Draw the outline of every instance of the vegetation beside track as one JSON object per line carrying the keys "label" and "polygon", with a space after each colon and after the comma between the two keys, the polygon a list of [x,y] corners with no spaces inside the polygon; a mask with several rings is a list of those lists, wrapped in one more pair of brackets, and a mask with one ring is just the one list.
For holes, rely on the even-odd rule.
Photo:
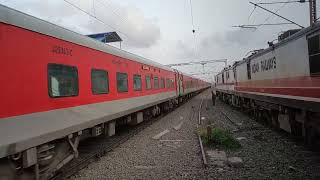
{"label": "vegetation beside track", "polygon": [[242,146],[241,145],[238,140],[233,137],[229,131],[220,128],[214,127],[215,128],[208,127],[206,128],[200,128],[199,127],[198,132],[202,140],[204,145],[210,147],[215,147],[224,149],[228,149],[233,150],[238,149]]}

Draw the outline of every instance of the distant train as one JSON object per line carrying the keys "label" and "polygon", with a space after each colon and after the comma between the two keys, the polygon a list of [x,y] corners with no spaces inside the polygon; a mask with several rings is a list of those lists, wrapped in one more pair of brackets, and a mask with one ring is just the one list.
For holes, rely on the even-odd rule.
{"label": "distant train", "polygon": [[279,42],[275,44],[269,42],[269,48],[257,51],[248,57],[234,63],[233,65],[223,69],[220,73],[215,76],[217,96],[221,99],[252,114],[257,118],[293,134],[299,136],[304,136],[308,144],[312,147],[319,147],[320,133],[320,47],[319,43],[320,39],[320,24],[318,23],[310,27],[299,30],[290,30],[279,36]]}
{"label": "distant train", "polygon": [[0,47],[1,51],[0,82],[0,179],[5,176],[12,179],[27,178],[48,179],[58,170],[78,155],[77,146],[83,138],[102,135],[111,136],[115,134],[115,126],[119,124],[138,124],[146,119],[172,109],[187,98],[210,86],[208,83],[184,74],[178,71],[130,53],[112,47],[87,37],[4,6],[0,5]]}

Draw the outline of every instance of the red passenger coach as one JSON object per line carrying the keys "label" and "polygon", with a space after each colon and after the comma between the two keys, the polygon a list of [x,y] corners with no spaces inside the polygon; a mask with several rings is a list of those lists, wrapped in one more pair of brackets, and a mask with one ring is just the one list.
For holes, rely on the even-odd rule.
{"label": "red passenger coach", "polygon": [[[0,102],[0,167],[11,168],[15,175],[26,173],[39,176],[43,179],[49,178],[60,168],[78,155],[77,148],[80,140],[88,137],[104,135],[111,136],[115,134],[115,126],[123,123],[133,125],[138,124],[150,116],[157,116],[163,111],[171,110],[183,100],[207,88],[209,84],[200,80],[186,76],[180,72],[144,58],[107,45],[87,37],[9,8],[4,6],[0,5],[0,46],[1,52],[0,81],[1,85]],[[187,87],[186,82],[190,83]]]}
{"label": "red passenger coach", "polygon": [[[1,57],[2,61],[0,69],[2,74],[1,81],[5,86],[2,90],[0,97],[1,118],[25,114],[81,105],[128,98],[175,91],[175,84],[169,84],[166,88],[159,86],[162,79],[173,81],[175,77],[172,70],[152,66],[114,55],[106,53],[59,39],[14,26],[2,23],[0,29],[3,35],[0,46],[2,50]],[[74,72],[74,77],[70,77],[77,81],[78,86],[73,93],[59,96],[55,96],[48,91],[48,84],[53,83],[47,75],[51,69],[54,71],[67,71]],[[93,70],[100,70],[105,72],[108,83],[108,88],[106,92],[95,94],[92,90],[92,86],[91,79]],[[117,74],[123,73],[127,86],[121,90],[117,89]],[[141,88],[134,89],[134,75],[140,76]],[[147,89],[145,77],[149,80],[149,89]],[[158,79],[158,85],[150,81],[154,79]]]}

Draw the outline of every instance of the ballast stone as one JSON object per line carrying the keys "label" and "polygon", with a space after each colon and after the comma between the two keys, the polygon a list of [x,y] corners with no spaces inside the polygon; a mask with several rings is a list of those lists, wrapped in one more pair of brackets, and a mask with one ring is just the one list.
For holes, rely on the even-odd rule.
{"label": "ballast stone", "polygon": [[241,167],[243,164],[243,160],[239,157],[229,157],[227,160],[227,164],[232,167]]}
{"label": "ballast stone", "polygon": [[211,150],[213,151],[207,151],[207,155],[208,155],[211,162],[209,163],[217,167],[224,167],[225,165],[226,159],[227,161],[227,156],[225,151]]}

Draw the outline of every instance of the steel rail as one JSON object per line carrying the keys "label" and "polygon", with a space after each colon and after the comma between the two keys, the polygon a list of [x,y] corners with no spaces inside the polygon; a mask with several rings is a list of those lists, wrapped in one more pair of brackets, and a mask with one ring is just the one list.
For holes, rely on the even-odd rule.
{"label": "steel rail", "polygon": [[[203,146],[202,140],[199,134],[199,133],[197,134],[200,148],[201,149],[202,159],[204,167],[207,167],[208,164],[207,161]],[[199,108],[198,117],[198,122],[197,126],[201,125],[201,112],[203,101],[204,98],[202,97]]]}

